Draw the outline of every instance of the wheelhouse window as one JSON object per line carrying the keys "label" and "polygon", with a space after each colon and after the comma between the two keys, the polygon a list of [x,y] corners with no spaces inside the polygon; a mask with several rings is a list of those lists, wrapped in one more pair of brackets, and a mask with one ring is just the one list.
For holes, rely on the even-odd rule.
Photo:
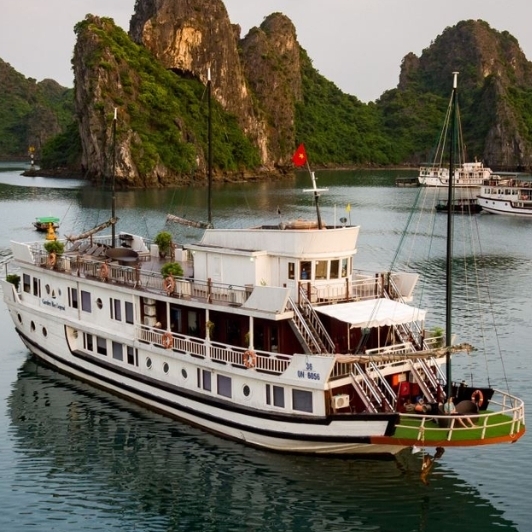
{"label": "wheelhouse window", "polygon": [[336,260],[331,260],[330,265],[330,279],[337,279],[339,278],[340,270],[340,262],[337,258]]}
{"label": "wheelhouse window", "polygon": [[295,279],[295,263],[293,262],[289,262],[288,265],[288,279]]}
{"label": "wheelhouse window", "polygon": [[306,280],[311,279],[312,269],[312,265],[311,261],[302,261],[300,264],[300,279],[302,280]]}
{"label": "wheelhouse window", "polygon": [[318,260],[315,264],[315,279],[327,279],[327,273],[328,261]]}
{"label": "wheelhouse window", "polygon": [[91,312],[91,296],[90,292],[85,291],[81,289],[81,298],[82,310],[87,312]]}
{"label": "wheelhouse window", "polygon": [[341,277],[344,278],[348,276],[349,263],[349,259],[345,258],[341,260]]}
{"label": "wheelhouse window", "polygon": [[312,397],[312,392],[308,391],[294,389],[292,392],[292,401],[293,409],[299,411],[311,413],[313,412]]}

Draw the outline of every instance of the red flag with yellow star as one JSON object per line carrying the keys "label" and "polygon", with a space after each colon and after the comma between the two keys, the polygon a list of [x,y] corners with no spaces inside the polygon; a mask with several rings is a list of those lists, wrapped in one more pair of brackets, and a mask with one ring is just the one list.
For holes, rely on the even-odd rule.
{"label": "red flag with yellow star", "polygon": [[293,156],[292,159],[294,165],[298,167],[304,165],[307,161],[307,155],[305,149],[304,144],[300,144]]}

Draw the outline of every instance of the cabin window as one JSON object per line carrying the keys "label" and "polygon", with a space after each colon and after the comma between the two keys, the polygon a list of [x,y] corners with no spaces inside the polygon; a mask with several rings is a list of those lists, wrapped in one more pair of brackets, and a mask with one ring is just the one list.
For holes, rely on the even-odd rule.
{"label": "cabin window", "polygon": [[312,269],[312,265],[311,261],[302,261],[300,264],[300,279],[303,280],[311,279]]}
{"label": "cabin window", "polygon": [[295,279],[295,263],[293,262],[289,262],[288,265],[288,279]]}
{"label": "cabin window", "polygon": [[112,341],[112,353],[113,359],[121,361],[123,361],[123,345],[120,343]]}
{"label": "cabin window", "polygon": [[339,260],[331,260],[330,267],[330,279],[338,279],[340,271]]}
{"label": "cabin window", "polygon": [[40,279],[34,277],[33,280],[33,295],[40,297],[41,294]]}
{"label": "cabin window", "polygon": [[100,337],[96,337],[97,353],[106,356],[107,354],[107,343],[105,338]]}
{"label": "cabin window", "polygon": [[126,346],[127,356],[127,363],[134,366],[138,366],[138,351],[131,346]]}
{"label": "cabin window", "polygon": [[315,266],[315,278],[318,279],[327,279],[327,273],[328,261],[316,261]]}
{"label": "cabin window", "polygon": [[230,398],[232,397],[232,383],[231,378],[221,375],[217,375],[217,390],[219,395]]}
{"label": "cabin window", "polygon": [[27,293],[30,293],[31,289],[31,277],[27,274],[23,274],[23,291]]}
{"label": "cabin window", "polygon": [[311,413],[313,412],[312,399],[312,392],[308,391],[294,389],[292,392],[292,399],[293,409],[299,411]]}
{"label": "cabin window", "polygon": [[90,293],[86,291],[82,290],[81,291],[81,306],[82,310],[87,312],[91,312],[91,304]]}
{"label": "cabin window", "polygon": [[212,391],[212,376],[211,372],[206,370],[201,370],[199,367],[197,371],[198,384],[198,388],[202,388],[207,391]]}
{"label": "cabin window", "polygon": [[284,395],[284,388],[278,386],[266,384],[266,402],[269,406],[272,404],[277,407],[284,408],[285,404]]}
{"label": "cabin window", "polygon": [[78,292],[76,288],[70,288],[69,286],[68,290],[69,306],[73,308],[78,308]]}
{"label": "cabin window", "polygon": [[84,349],[89,350],[87,351],[92,351],[94,350],[93,343],[93,336],[90,334],[88,334],[84,333]]}
{"label": "cabin window", "polygon": [[134,322],[133,305],[131,302],[130,302],[125,301],[125,319],[126,323],[131,324],[135,323]]}
{"label": "cabin window", "polygon": [[117,299],[110,298],[110,311],[111,319],[113,319],[117,321],[122,321],[121,310],[121,301]]}

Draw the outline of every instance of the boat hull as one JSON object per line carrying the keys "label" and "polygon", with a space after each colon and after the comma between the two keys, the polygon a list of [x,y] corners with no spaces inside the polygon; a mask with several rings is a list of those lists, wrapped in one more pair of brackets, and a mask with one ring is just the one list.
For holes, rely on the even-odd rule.
{"label": "boat hull", "polygon": [[[205,397],[197,397],[178,389],[172,390],[156,381],[118,371],[99,361],[94,361],[83,355],[70,352],[65,341],[62,346],[56,342],[53,351],[44,348],[17,328],[23,342],[33,355],[46,364],[63,373],[146,407],[162,414],[182,421],[223,437],[244,443],[253,447],[288,453],[336,455],[361,455],[386,458],[391,457],[410,447],[394,441],[380,438],[392,433],[395,422],[399,417],[395,414],[385,414],[348,416],[344,415],[330,416],[304,421],[293,416],[257,416],[257,412],[227,406],[218,401],[207,401]],[[48,336],[57,338],[61,333],[60,329],[49,331]],[[22,316],[24,322],[31,316]]]}
{"label": "boat hull", "polygon": [[496,214],[519,217],[532,218],[532,206],[525,208],[515,206],[511,201],[492,198],[488,198],[481,196],[478,197],[478,202],[482,209],[482,210],[492,214]]}

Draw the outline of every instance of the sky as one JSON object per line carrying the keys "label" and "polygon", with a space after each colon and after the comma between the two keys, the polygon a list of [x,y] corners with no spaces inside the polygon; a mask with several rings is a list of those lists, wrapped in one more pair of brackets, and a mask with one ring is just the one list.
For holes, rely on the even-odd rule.
{"label": "sky", "polygon": [[[253,27],[261,24],[265,17],[274,12],[281,12],[288,16],[294,24],[300,44],[308,53],[318,71],[342,90],[365,102],[376,101],[384,91],[397,87],[401,61],[410,51],[419,56],[446,27],[453,26],[462,20],[481,19],[498,31],[507,31],[517,39],[527,58],[532,61],[532,0],[526,0],[321,0],[224,0],[231,22],[242,27],[242,37]],[[128,32],[130,19],[134,11],[135,0],[2,0],[0,7],[0,58],[24,75],[39,80],[51,78],[68,87],[73,87],[73,77],[70,63],[75,42],[74,26],[89,13],[113,18],[118,25]]]}

